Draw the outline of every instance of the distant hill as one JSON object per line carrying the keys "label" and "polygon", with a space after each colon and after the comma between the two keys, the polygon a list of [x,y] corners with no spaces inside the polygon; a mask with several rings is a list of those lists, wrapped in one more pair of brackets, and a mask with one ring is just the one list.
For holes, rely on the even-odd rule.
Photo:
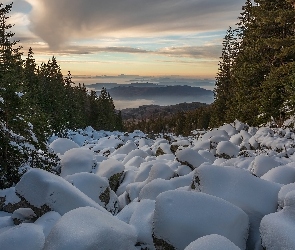
{"label": "distant hill", "polygon": [[153,105],[143,105],[137,108],[133,108],[121,109],[123,121],[124,120],[135,119],[135,120],[142,119],[147,119],[153,116],[155,117],[160,116],[166,117],[181,111],[187,111],[194,110],[201,107],[207,106],[207,104],[198,102],[195,102],[191,103],[182,103],[174,105],[165,106]]}
{"label": "distant hill", "polygon": [[170,86],[148,87],[138,87],[127,85],[125,86],[120,86],[112,88],[108,90],[110,94],[114,99],[127,100],[143,99],[170,98],[168,99],[175,98],[179,98],[183,97],[188,98],[193,97],[196,101],[198,97],[205,96],[213,99],[213,92],[199,87],[183,86]]}

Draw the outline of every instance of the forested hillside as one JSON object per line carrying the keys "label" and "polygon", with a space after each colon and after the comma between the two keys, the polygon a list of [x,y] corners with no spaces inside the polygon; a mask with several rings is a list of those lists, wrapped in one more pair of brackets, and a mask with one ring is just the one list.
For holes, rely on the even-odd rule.
{"label": "forested hillside", "polygon": [[26,171],[26,167],[34,167],[49,168],[58,165],[56,156],[47,149],[47,138],[54,133],[62,134],[65,130],[90,126],[97,129],[114,130],[122,130],[122,123],[120,117],[115,111],[113,100],[104,88],[101,92],[101,96],[97,96],[95,91],[88,92],[85,86],[80,84],[76,85],[72,81],[71,74],[64,78],[55,57],[39,66],[35,63],[32,47],[28,52],[25,60],[18,42],[13,40],[14,34],[10,31],[13,25],[9,23],[9,14],[13,4],[3,6],[1,3],[0,8],[0,188],[12,185],[18,181],[22,173]]}

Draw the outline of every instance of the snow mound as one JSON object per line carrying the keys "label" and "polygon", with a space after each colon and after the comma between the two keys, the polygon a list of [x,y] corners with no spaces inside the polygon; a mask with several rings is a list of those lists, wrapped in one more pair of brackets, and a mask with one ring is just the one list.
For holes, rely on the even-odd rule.
{"label": "snow mound", "polygon": [[111,189],[116,192],[121,182],[121,178],[125,169],[125,166],[120,162],[114,159],[111,159],[111,158],[102,162],[101,162],[96,173],[98,176],[105,177],[109,180],[109,184]]}
{"label": "snow mound", "polygon": [[125,167],[122,163],[114,159],[110,159],[103,161],[99,166],[99,167],[96,173],[96,174],[102,177],[110,178],[114,175],[120,173],[121,173],[124,171]]}
{"label": "snow mound", "polygon": [[106,148],[116,148],[120,146],[118,145],[123,145],[124,143],[124,142],[118,139],[113,136],[109,136],[111,137],[106,137],[100,138],[92,149],[95,153],[96,152],[100,151]]}
{"label": "snow mound", "polygon": [[133,226],[136,230],[138,235],[137,242],[139,242],[142,248],[147,248],[151,250],[154,249],[152,234],[152,225],[155,206],[155,201],[149,200],[141,200],[140,202],[136,202],[132,203],[133,205],[133,210],[129,211],[131,212],[129,219],[127,219],[126,223],[128,223]]}
{"label": "snow mound", "polygon": [[107,179],[94,174],[88,173],[76,173],[78,174],[70,175],[65,177],[66,180],[85,194],[108,211],[113,214],[117,214],[118,210],[118,199],[116,194],[110,189],[109,184]]}
{"label": "snow mound", "polygon": [[133,150],[137,149],[137,148],[136,144],[132,141],[129,141],[122,146],[116,150],[112,153],[109,155],[112,156],[118,154],[126,154],[126,155],[130,153]]}
{"label": "snow mound", "polygon": [[28,223],[33,222],[36,217],[37,217],[33,210],[30,208],[17,208],[13,213],[11,217],[13,220],[15,225],[18,225],[22,223]]}
{"label": "snow mound", "polygon": [[238,247],[233,243],[225,237],[220,235],[215,234],[211,234],[211,235],[204,236],[200,238],[199,238],[188,245],[184,250],[240,250],[240,248]]}
{"label": "snow mound", "polygon": [[261,220],[260,230],[262,242],[262,246],[266,249],[271,250],[284,249],[288,250],[295,249],[295,240],[294,236],[295,228],[295,190],[290,192],[286,195],[285,202],[285,207],[281,211],[267,215]]}
{"label": "snow mound", "polygon": [[218,234],[226,237],[242,249],[246,249],[246,241],[248,233],[249,220],[247,214],[239,208],[228,202],[222,199],[206,194],[187,191],[168,191],[161,194],[157,197],[154,218],[154,243],[156,248],[161,246],[164,247],[172,246],[176,249],[183,249],[194,240],[209,234]]}
{"label": "snow mound", "polygon": [[147,183],[155,179],[159,178],[168,180],[175,176],[175,172],[166,164],[162,163],[155,163],[151,168],[149,172],[149,175],[146,181]]}
{"label": "snow mound", "polygon": [[283,166],[279,166],[275,168],[272,169],[262,176],[261,175],[261,179],[285,185],[291,183],[295,182],[295,167],[285,165]]}
{"label": "snow mound", "polygon": [[44,250],[70,250],[93,249],[106,249],[115,250],[119,249],[124,250],[136,250],[135,246],[137,238],[136,231],[129,225],[110,215],[108,215],[94,208],[88,207],[81,207],[73,210],[65,214],[54,226],[46,239]]}
{"label": "snow mound", "polygon": [[46,205],[46,206],[62,215],[71,210],[76,208],[81,207],[89,206],[94,207],[106,213],[108,212],[102,207],[78,189],[72,185],[67,181],[60,177],[43,170],[39,169],[32,169],[25,173],[16,186],[16,193],[22,197],[28,202],[32,205],[39,208]]}
{"label": "snow mound", "polygon": [[212,163],[216,160],[216,157],[210,152],[206,150],[200,150],[197,152],[209,162]]}
{"label": "snow mound", "polygon": [[223,137],[227,139],[228,141],[229,139],[229,135],[225,130],[221,129],[213,129],[212,131],[206,132],[203,136],[202,134],[201,140],[204,141],[208,140],[212,137],[215,136],[219,137]]}
{"label": "snow mound", "polygon": [[[5,200],[2,206],[10,204],[14,204],[19,202],[22,200],[16,195],[15,191],[15,187],[11,187],[3,190],[0,190],[0,199],[1,197],[4,201]],[[0,201],[1,202],[1,199]],[[1,206],[1,203],[0,204]]]}
{"label": "snow mound", "polygon": [[58,138],[54,140],[49,146],[54,152],[58,154],[58,153],[62,155],[67,151],[74,148],[79,148],[80,146],[78,144],[71,140],[66,138]]}
{"label": "snow mound", "polygon": [[238,133],[238,132],[234,126],[230,124],[226,124],[222,126],[217,129],[222,131],[223,130],[227,132],[227,133],[230,137]]}
{"label": "snow mound", "polygon": [[200,150],[210,150],[210,142],[209,140],[203,141],[197,140],[195,141],[194,142],[194,147],[193,145],[192,149],[197,151]]}
{"label": "snow mound", "polygon": [[175,189],[171,182],[163,179],[158,178],[160,179],[155,179],[150,182],[143,187],[140,192],[138,198],[140,199],[138,200],[146,199],[155,200],[157,196],[161,193],[166,191]]}
{"label": "snow mound", "polygon": [[11,228],[4,232],[0,233],[0,246],[1,250],[21,250],[19,249],[26,250],[42,250],[44,245],[45,239],[45,237],[43,233],[42,227],[34,224],[32,223],[25,223]]}
{"label": "snow mound", "polygon": [[129,153],[128,154],[124,159],[122,162],[124,164],[125,164],[130,160],[135,157],[142,157],[143,159],[147,157],[148,155],[147,153],[140,149],[135,149],[133,150]]}
{"label": "snow mound", "polygon": [[153,165],[153,163],[151,162],[145,162],[141,164],[136,174],[134,181],[137,182],[142,182],[146,180],[148,178],[149,174],[150,171]]}
{"label": "snow mound", "polygon": [[252,173],[259,177],[260,177],[266,173],[270,170],[280,165],[279,164],[273,157],[271,157],[263,155],[259,155],[255,157],[255,159],[251,165],[250,170]]}
{"label": "snow mound", "polygon": [[287,194],[290,192],[295,190],[295,183],[289,183],[291,184],[284,185],[280,190],[278,196],[278,203],[280,208],[283,208],[285,205],[284,201]]}
{"label": "snow mound", "polygon": [[132,158],[127,162],[125,164],[126,169],[131,169],[138,168],[141,164],[142,163],[146,161],[141,157],[140,156],[136,156]]}
{"label": "snow mound", "polygon": [[238,156],[239,152],[239,147],[232,143],[233,142],[227,141],[222,141],[220,142],[219,142],[216,148],[216,154],[220,157],[227,159],[233,158]]}
{"label": "snow mound", "polygon": [[123,194],[126,190],[126,186],[131,183],[133,183],[135,178],[136,172],[132,170],[128,170],[124,172],[123,180],[122,181],[116,192],[117,196],[119,196]]}
{"label": "snow mound", "polygon": [[278,194],[280,189],[280,185],[263,180],[254,176],[247,171],[233,167],[223,167],[211,165],[205,165],[205,164],[197,168],[193,185],[196,190],[205,193],[216,196],[228,201],[244,210],[248,214],[250,221],[250,225],[249,238],[246,246],[250,249],[259,249],[260,243],[259,228],[260,222],[263,216],[276,211],[277,209]]}
{"label": "snow mound", "polygon": [[80,146],[83,146],[86,140],[87,140],[87,136],[85,136],[80,134],[77,134],[73,135],[71,139]]}
{"label": "snow mound", "polygon": [[93,152],[88,149],[82,148],[74,148],[65,152],[61,159],[61,176],[64,177],[68,175],[69,175],[81,172],[92,172],[95,167],[96,167],[96,163],[94,159],[94,155]]}
{"label": "snow mound", "polygon": [[208,161],[197,152],[195,150],[188,148],[181,150],[176,153],[176,159],[181,163],[185,165],[188,165],[192,170],[199,167],[201,164]]}
{"label": "snow mound", "polygon": [[41,226],[43,230],[45,237],[47,237],[49,233],[58,220],[62,217],[61,216],[59,213],[52,211],[49,212],[43,215],[34,222],[34,224]]}

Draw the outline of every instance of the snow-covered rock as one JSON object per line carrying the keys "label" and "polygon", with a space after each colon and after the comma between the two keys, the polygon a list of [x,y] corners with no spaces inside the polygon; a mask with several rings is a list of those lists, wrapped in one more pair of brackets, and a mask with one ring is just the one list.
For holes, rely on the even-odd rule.
{"label": "snow-covered rock", "polygon": [[216,148],[216,154],[220,157],[227,159],[233,158],[238,156],[239,152],[239,147],[238,147],[231,142],[229,141],[222,141],[220,142],[219,142]]}
{"label": "snow-covered rock", "polygon": [[248,233],[249,220],[247,215],[243,210],[224,200],[213,196],[201,193],[196,193],[188,191],[168,191],[159,195],[156,200],[156,204],[154,216],[154,243],[157,249],[166,249],[165,247],[173,247],[176,249],[183,249],[193,241],[208,234],[218,234],[226,237],[242,249],[246,249],[246,241]]}
{"label": "snow-covered rock", "polygon": [[278,204],[281,209],[285,206],[284,202],[286,195],[290,192],[295,190],[295,183],[291,183],[283,186],[282,187],[279,192],[278,197]]}
{"label": "snow-covered rock", "polygon": [[19,249],[26,250],[43,250],[44,243],[45,241],[45,237],[41,226],[36,225],[32,223],[25,223],[11,228],[4,232],[0,233],[0,246],[1,250],[21,250]]}
{"label": "snow-covered rock", "polygon": [[69,175],[64,178],[70,183],[81,191],[108,211],[113,214],[116,214],[118,211],[118,200],[117,196],[114,191],[110,189],[109,184],[107,179],[94,174],[88,173],[76,173],[78,174]]}
{"label": "snow-covered rock", "polygon": [[229,135],[225,130],[221,129],[214,129],[211,131],[206,132],[203,136],[202,134],[201,140],[204,141],[208,140],[212,137],[214,136],[223,137],[227,139],[228,141],[229,139]]}
{"label": "snow-covered rock", "polygon": [[207,235],[197,239],[189,244],[184,250],[240,250],[240,248],[238,247],[228,239],[226,237],[216,234],[210,234],[212,235]]}
{"label": "snow-covered rock", "polygon": [[249,170],[254,174],[259,177],[260,177],[266,173],[273,168],[279,166],[279,162],[278,162],[273,158],[275,157],[271,157],[264,155],[259,155],[255,157],[255,159],[251,165],[250,169]]}
{"label": "snow-covered rock", "polygon": [[267,215],[262,219],[260,227],[261,238],[263,247],[268,250],[286,249],[286,250],[290,249],[295,249],[295,240],[294,236],[295,228],[295,190],[290,192],[286,195],[284,203],[285,205],[281,211]]}
{"label": "snow-covered rock", "polygon": [[52,228],[57,222],[61,217],[62,216],[58,213],[54,211],[50,211],[39,218],[33,223],[40,226],[41,226],[43,230],[45,237],[47,237]]}
{"label": "snow-covered rock", "polygon": [[11,217],[13,220],[15,225],[18,225],[22,223],[28,223],[33,222],[36,218],[37,217],[33,210],[30,208],[20,208],[16,210],[15,210],[12,215]]}
{"label": "snow-covered rock", "polygon": [[116,192],[121,182],[121,178],[125,169],[125,166],[120,162],[114,159],[111,159],[111,158],[102,162],[101,162],[96,173],[98,175],[102,177],[106,177],[109,181],[110,188],[114,191]]}
{"label": "snow-covered rock", "polygon": [[134,228],[114,217],[91,207],[82,207],[70,211],[62,216],[62,217],[54,226],[46,239],[44,250],[70,250],[93,249],[107,249],[136,250],[135,246],[137,238],[137,234]]}
{"label": "snow-covered rock", "polygon": [[155,163],[151,168],[149,172],[149,175],[146,181],[146,183],[150,182],[155,179],[159,178],[168,180],[169,179],[173,178],[175,176],[175,172],[166,164],[160,163]]}
{"label": "snow-covered rock", "polygon": [[128,141],[128,142],[124,144],[124,145],[120,147],[110,154],[110,156],[112,156],[118,154],[123,154],[127,155],[128,154],[133,150],[137,149],[138,148],[134,142],[132,141]]}
{"label": "snow-covered rock", "polygon": [[71,140],[66,138],[58,138],[54,140],[49,146],[56,154],[60,154],[62,155],[67,151],[74,148],[79,148],[80,146],[78,144]]}
{"label": "snow-covered rock", "polygon": [[12,213],[14,211],[20,207],[19,204],[20,202],[21,204],[21,199],[16,195],[15,191],[15,187],[11,187],[3,190],[0,190],[0,211],[4,211]]}
{"label": "snow-covered rock", "polygon": [[125,163],[125,168],[128,169],[132,169],[136,168],[135,169],[139,167],[141,164],[142,163],[146,161],[141,157],[139,156],[135,156]]}
{"label": "snow-covered rock", "polygon": [[16,186],[16,193],[22,197],[28,202],[32,205],[39,208],[44,206],[48,206],[52,210],[57,212],[62,215],[71,210],[80,207],[90,206],[95,208],[103,212],[108,213],[105,209],[67,181],[60,177],[50,173],[44,170],[38,169],[32,169],[25,173]]}
{"label": "snow-covered rock", "polygon": [[138,235],[137,242],[140,244],[142,248],[147,248],[151,250],[155,249],[153,244],[152,231],[152,225],[155,206],[155,201],[149,200],[142,200],[139,202],[133,202],[128,205],[116,216],[121,220],[133,226],[136,230]]}
{"label": "snow-covered rock", "polygon": [[224,125],[218,128],[218,130],[223,130],[227,132],[227,133],[230,137],[238,133],[238,132],[235,127],[231,124],[224,124]]}
{"label": "snow-covered rock", "polygon": [[201,156],[199,153],[192,149],[188,148],[181,150],[176,153],[176,159],[181,163],[185,165],[188,165],[192,170],[199,167],[202,163],[207,162],[208,160]]}
{"label": "snow-covered rock", "polygon": [[279,166],[272,169],[262,176],[261,175],[261,179],[285,185],[291,183],[295,182],[295,168],[294,166],[284,165],[283,166]]}
{"label": "snow-covered rock", "polygon": [[122,162],[124,164],[125,164],[130,160],[135,157],[140,157],[144,159],[145,158],[149,155],[144,151],[140,149],[135,149],[133,150],[129,153],[128,153]]}
{"label": "snow-covered rock", "polygon": [[250,221],[250,225],[249,238],[247,244],[247,248],[252,249],[260,249],[260,244],[259,227],[262,217],[277,210],[278,193],[280,189],[280,185],[263,180],[254,176],[250,172],[234,167],[223,167],[204,164],[197,169],[196,170],[194,180],[192,187],[201,192],[216,196],[228,201],[244,210],[248,214]]}
{"label": "snow-covered rock", "polygon": [[96,163],[94,155],[92,151],[88,149],[82,148],[74,148],[65,152],[61,159],[61,176],[64,177],[68,175],[69,175],[81,172],[86,172],[90,173],[91,172],[95,169],[96,165]]}

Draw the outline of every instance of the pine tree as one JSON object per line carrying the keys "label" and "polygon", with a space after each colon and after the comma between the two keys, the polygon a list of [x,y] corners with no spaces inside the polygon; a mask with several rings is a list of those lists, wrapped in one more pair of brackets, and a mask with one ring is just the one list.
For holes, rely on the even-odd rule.
{"label": "pine tree", "polygon": [[295,36],[295,9],[292,1],[273,1],[269,2],[261,1],[257,1],[261,9],[265,9],[268,14],[260,18],[265,24],[264,31],[270,33],[265,39],[265,46],[268,46],[267,60],[270,65],[270,69],[262,84],[261,106],[260,111],[263,115],[263,121],[267,121],[272,117],[280,124],[284,118],[284,114],[291,112],[293,115],[295,110],[294,108],[295,68],[295,46],[294,42]]}
{"label": "pine tree", "polygon": [[[234,95],[231,101],[231,108],[227,113],[231,114],[233,119],[236,118],[253,125],[257,125],[262,121],[261,118],[268,119],[273,115],[277,120],[287,98],[289,98],[286,90],[291,83],[286,80],[293,71],[294,49],[294,23],[295,11],[292,3],[287,0],[255,0],[252,6],[251,1],[247,1],[239,24],[241,41],[238,54],[235,60],[232,75],[233,91]],[[277,82],[282,76],[285,80]]]}
{"label": "pine tree", "polygon": [[238,50],[239,45],[237,35],[235,31],[230,26],[223,41],[223,45],[222,54],[220,58],[218,73],[217,74],[215,87],[214,92],[215,99],[213,105],[212,109],[212,113],[211,126],[221,126],[225,121],[229,122],[226,115],[228,115],[224,111],[229,109],[231,104],[230,101],[232,97],[232,88],[233,90],[232,81],[232,73],[231,73],[233,66]]}
{"label": "pine tree", "polygon": [[110,95],[105,88],[102,88],[101,92],[98,99],[99,116],[98,119],[98,125],[100,129],[112,131],[116,129],[116,117],[115,108],[113,100]]}
{"label": "pine tree", "polygon": [[65,128],[67,123],[66,119],[67,115],[64,99],[66,95],[65,91],[63,75],[55,57],[51,57],[53,58],[46,63],[42,63],[38,73],[38,79],[40,86],[40,92],[38,96],[41,109],[48,117],[51,126],[53,131],[57,133],[61,132]]}

